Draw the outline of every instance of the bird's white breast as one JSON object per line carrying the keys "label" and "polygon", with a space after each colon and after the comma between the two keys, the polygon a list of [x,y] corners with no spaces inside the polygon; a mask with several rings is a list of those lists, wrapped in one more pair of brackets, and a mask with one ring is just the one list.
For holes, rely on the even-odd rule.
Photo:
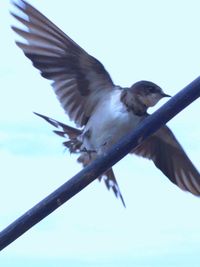
{"label": "bird's white breast", "polygon": [[87,140],[83,140],[84,144],[87,149],[93,149],[98,150],[101,152],[108,149],[115,143],[123,136],[127,133],[134,129],[136,125],[141,121],[141,117],[133,114],[133,112],[128,112],[126,106],[122,103],[120,99],[121,95],[121,90],[115,90],[104,98],[105,99],[98,104],[95,111],[88,122],[86,126],[85,131],[90,130],[90,136]]}

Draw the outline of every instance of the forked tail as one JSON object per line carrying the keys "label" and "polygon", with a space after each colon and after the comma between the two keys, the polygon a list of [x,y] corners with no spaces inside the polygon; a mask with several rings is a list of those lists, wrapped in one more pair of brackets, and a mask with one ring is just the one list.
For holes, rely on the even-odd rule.
{"label": "forked tail", "polygon": [[[58,129],[59,130],[54,130],[53,132],[67,140],[63,142],[63,144],[70,152],[71,153],[80,155],[77,160],[80,164],[81,163],[84,167],[91,163],[91,161],[96,157],[92,157],[90,152],[89,152],[84,148],[80,137],[82,133],[82,131],[80,130],[67,125],[48,117],[35,112],[33,113],[42,118],[49,123]],[[116,197],[121,199],[122,202],[125,208],[125,203],[121,193],[116,179],[112,168],[108,170],[98,178],[101,182],[103,179],[108,190],[112,189]]]}

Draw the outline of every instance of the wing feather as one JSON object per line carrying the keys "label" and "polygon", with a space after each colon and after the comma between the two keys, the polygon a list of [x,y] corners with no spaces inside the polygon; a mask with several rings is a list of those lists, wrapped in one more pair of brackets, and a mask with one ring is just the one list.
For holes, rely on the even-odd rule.
{"label": "wing feather", "polygon": [[15,42],[22,49],[24,53],[32,62],[35,67],[40,70],[41,75],[45,78],[53,81],[52,86],[61,104],[68,115],[80,127],[86,124],[94,108],[105,94],[106,93],[113,89],[114,85],[108,73],[103,66],[98,60],[91,56],[47,18],[27,2],[22,0],[14,4],[23,15],[13,14],[14,17],[26,27],[26,30],[13,26],[12,29],[25,40],[25,43],[21,42]]}
{"label": "wing feather", "polygon": [[183,190],[188,191],[195,195],[200,195],[200,175],[198,171],[186,154],[185,152],[171,131],[167,126],[164,126],[135,149],[131,152],[138,155],[152,160],[156,166],[158,168],[175,184],[179,186]]}

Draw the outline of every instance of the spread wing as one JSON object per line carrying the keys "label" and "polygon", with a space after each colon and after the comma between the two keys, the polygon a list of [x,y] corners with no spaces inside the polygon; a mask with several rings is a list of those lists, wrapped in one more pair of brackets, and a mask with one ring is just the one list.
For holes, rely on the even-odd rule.
{"label": "spread wing", "polygon": [[154,164],[175,184],[179,186],[183,190],[188,191],[195,195],[200,195],[200,175],[198,171],[188,157],[181,146],[178,142],[173,134],[170,129],[166,126],[164,126],[153,135],[131,152],[143,157],[153,160]]}
{"label": "spread wing", "polygon": [[12,15],[26,27],[26,31],[13,26],[12,29],[18,34],[25,39],[26,43],[16,42],[16,43],[23,51],[26,56],[30,59],[35,67],[40,70],[42,76],[53,81],[52,85],[55,92],[64,109],[69,116],[78,126],[82,126],[86,124],[94,108],[103,95],[113,88],[114,85],[108,73],[100,62],[85,51],[41,13],[29,4],[22,0],[18,4],[14,3],[24,16],[13,14]]}

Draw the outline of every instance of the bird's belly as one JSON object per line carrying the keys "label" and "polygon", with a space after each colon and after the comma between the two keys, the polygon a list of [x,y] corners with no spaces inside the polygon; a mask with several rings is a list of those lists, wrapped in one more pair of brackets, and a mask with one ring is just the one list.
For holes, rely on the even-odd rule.
{"label": "bird's belly", "polygon": [[89,137],[84,138],[83,142],[86,149],[91,150],[96,150],[98,154],[104,153],[113,145],[118,142],[120,138],[121,138],[135,128],[140,121],[141,121],[141,117],[135,115],[131,112],[126,111],[122,112],[114,111],[116,112],[112,112],[99,116],[96,117],[94,116],[92,121],[88,128],[89,129],[88,136]]}

